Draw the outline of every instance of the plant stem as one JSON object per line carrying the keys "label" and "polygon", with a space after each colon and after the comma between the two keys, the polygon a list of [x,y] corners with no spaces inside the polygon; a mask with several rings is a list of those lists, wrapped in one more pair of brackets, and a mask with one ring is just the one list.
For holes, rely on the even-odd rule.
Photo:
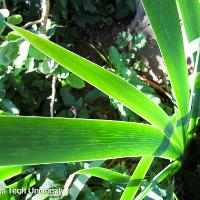
{"label": "plant stem", "polygon": [[44,34],[46,33],[46,26],[49,15],[50,5],[50,1],[48,0],[41,0],[41,4],[42,10],[41,18],[38,20],[31,22],[26,23],[22,28],[26,29],[27,28],[33,25],[37,24],[41,24],[40,29],[41,29],[41,33]]}
{"label": "plant stem", "polygon": [[[49,15],[50,5],[50,1],[48,0],[41,0],[42,14],[41,19],[38,21],[41,23],[40,30],[42,34],[46,34],[46,28],[47,22]],[[57,78],[54,74],[52,77],[52,90],[50,106],[50,116],[53,117],[54,117],[54,107],[56,92],[56,84]]]}
{"label": "plant stem", "polygon": [[41,19],[31,22],[26,23],[24,26],[21,27],[25,29],[31,26],[36,24],[40,24],[41,23]]}
{"label": "plant stem", "polygon": [[6,0],[3,0],[3,7],[4,9],[8,9],[7,2]]}
{"label": "plant stem", "polygon": [[49,15],[49,12],[50,4],[49,0],[41,0],[42,10],[42,15],[40,20],[41,22],[41,28],[40,26],[41,30],[41,33],[45,34],[46,32],[46,26]]}
{"label": "plant stem", "polygon": [[148,79],[143,77],[139,75],[137,75],[140,79],[148,84],[156,90],[157,90],[168,97],[170,99],[171,99],[171,95],[161,86],[150,80],[148,80]]}
{"label": "plant stem", "polygon": [[54,107],[56,92],[56,84],[57,78],[54,74],[52,77],[52,92],[51,96],[50,109],[50,116],[53,117],[54,117]]}

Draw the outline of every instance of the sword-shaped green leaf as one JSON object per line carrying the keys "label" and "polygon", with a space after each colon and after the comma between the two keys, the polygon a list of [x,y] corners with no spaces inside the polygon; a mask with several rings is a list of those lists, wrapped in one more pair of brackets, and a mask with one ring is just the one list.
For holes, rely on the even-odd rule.
{"label": "sword-shaped green leaf", "polygon": [[200,1],[198,0],[176,0],[179,7],[180,12],[182,17],[183,22],[187,36],[189,42],[193,41],[194,40],[199,37],[200,37]]}
{"label": "sword-shaped green leaf", "polygon": [[107,180],[114,183],[121,184],[125,184],[129,182],[130,178],[130,176],[119,173],[112,170],[100,167],[97,167],[93,168],[83,169],[76,172],[78,174],[86,174],[97,177],[101,178],[105,180]]}
{"label": "sword-shaped green leaf", "polygon": [[174,162],[170,164],[155,176],[147,185],[143,190],[135,199],[136,200],[142,200],[148,193],[149,192],[155,187],[155,185],[159,183],[169,176],[174,174],[178,169],[180,169],[181,166],[179,162]]}
{"label": "sword-shaped green leaf", "polygon": [[182,35],[178,13],[178,12],[175,0],[142,0],[147,14],[149,18],[152,27],[155,35],[163,57],[165,62],[172,86],[177,102],[178,107],[182,118],[188,117],[189,111],[189,92],[188,75],[183,43]]}
{"label": "sword-shaped green leaf", "polygon": [[25,170],[25,167],[23,166],[8,166],[4,167],[0,167],[0,181],[3,181],[7,179],[17,175],[21,173]]}
{"label": "sword-shaped green leaf", "polygon": [[131,177],[129,182],[123,193],[123,194],[120,199],[121,200],[130,200],[134,199],[135,196],[137,192],[140,187],[143,180],[154,158],[153,156],[144,157],[146,156],[142,157],[135,170],[132,176]]}
{"label": "sword-shaped green leaf", "polygon": [[61,47],[54,43],[35,34],[21,28],[9,25],[15,31],[29,41],[34,46],[42,52],[63,66],[99,89],[108,95],[112,97],[122,103],[127,107],[148,121],[152,124],[158,127],[162,130],[164,130],[169,121],[169,119],[165,112],[151,100],[147,97],[141,92],[121,78],[93,63]]}
{"label": "sword-shaped green leaf", "polygon": [[5,116],[0,118],[1,129],[0,140],[0,165],[25,165],[30,164],[53,163],[76,161],[106,159],[124,157],[129,157],[153,155],[169,159],[177,159],[181,154],[179,150],[172,144],[162,131],[149,125],[129,122],[124,122],[104,120],[92,120],[76,119],[54,118],[32,117],[11,117]]}
{"label": "sword-shaped green leaf", "polygon": [[[71,182],[67,185],[70,186],[70,184],[71,186],[69,190],[69,191],[66,191],[69,193],[71,200],[76,200],[78,196],[84,187],[91,176],[90,175],[82,174],[80,175],[73,181],[72,186],[71,183],[72,181],[71,179]],[[104,160],[95,160],[90,163],[88,167],[90,168],[94,167],[98,167],[102,165],[104,162]],[[81,183],[81,184],[78,183],[82,182]],[[68,188],[66,189],[68,190]]]}
{"label": "sword-shaped green leaf", "polygon": [[35,185],[36,184],[36,180],[33,175],[29,175],[27,176],[21,180],[14,183],[4,188],[2,188],[4,192],[0,193],[0,199],[7,200],[13,199],[15,198],[20,199],[20,194],[16,192],[17,188],[19,192],[21,190],[22,195],[25,194],[30,193],[31,191],[31,189],[29,193],[28,188],[29,188]]}

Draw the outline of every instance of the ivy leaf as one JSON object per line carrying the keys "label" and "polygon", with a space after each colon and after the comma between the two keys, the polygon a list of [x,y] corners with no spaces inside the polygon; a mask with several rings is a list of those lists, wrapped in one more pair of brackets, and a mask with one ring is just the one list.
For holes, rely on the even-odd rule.
{"label": "ivy leaf", "polygon": [[6,35],[6,40],[9,41],[14,41],[22,37],[17,33],[18,32],[12,31],[10,32]]}
{"label": "ivy leaf", "polygon": [[4,31],[5,27],[5,21],[4,17],[0,12],[0,34]]}
{"label": "ivy leaf", "polygon": [[51,59],[47,57],[46,57],[42,63],[40,63],[38,67],[39,71],[43,73],[44,74],[49,74],[53,72],[58,66],[58,64],[54,61]]}
{"label": "ivy leaf", "polygon": [[89,91],[88,92],[84,97],[84,101],[90,103],[91,104],[95,102],[98,98],[102,97],[106,97],[106,95],[97,89],[95,88]]}
{"label": "ivy leaf", "polygon": [[18,15],[13,15],[7,18],[7,22],[11,24],[16,25],[22,23],[23,19],[22,16],[17,14]]}
{"label": "ivy leaf", "polygon": [[113,46],[109,49],[109,59],[114,68],[118,70],[119,72],[120,68],[125,68],[125,65],[121,56],[118,50]]}
{"label": "ivy leaf", "polygon": [[76,74],[71,73],[68,77],[69,85],[70,86],[77,89],[81,89],[85,87],[85,83],[82,79],[75,75]]}
{"label": "ivy leaf", "polygon": [[29,56],[34,58],[36,60],[40,60],[38,61],[44,60],[46,56],[34,47],[31,45],[29,49]]}
{"label": "ivy leaf", "polygon": [[18,54],[19,47],[18,47],[17,43],[13,42],[7,43],[9,42],[4,42],[0,47],[0,65],[8,65],[14,61],[12,60],[15,60],[17,58]]}
{"label": "ivy leaf", "polygon": [[14,64],[17,68],[21,68],[27,58],[28,54],[28,52],[30,44],[28,41],[24,41],[20,44],[19,49],[19,55],[15,61],[14,60]]}
{"label": "ivy leaf", "polygon": [[97,10],[95,6],[90,0],[86,0],[84,4],[83,5],[83,6],[85,10],[91,12],[89,13],[93,13],[97,12]]}
{"label": "ivy leaf", "polygon": [[[58,66],[53,72],[54,76],[55,75],[60,79],[65,79],[69,76],[70,72],[65,68],[59,65]],[[65,83],[66,82],[63,82],[65,86],[66,86]]]}
{"label": "ivy leaf", "polygon": [[0,107],[2,107],[2,109],[13,114],[18,115],[19,113],[19,109],[14,105],[16,104],[12,104],[14,103],[8,99],[0,99]]}
{"label": "ivy leaf", "polygon": [[26,69],[26,73],[29,73],[37,70],[36,66],[35,65],[34,58],[28,58],[25,62],[25,66],[27,70]]}
{"label": "ivy leaf", "polygon": [[64,104],[65,106],[74,105],[75,105],[76,101],[76,100],[70,92],[68,87],[67,89],[65,86],[65,88],[61,88],[60,91],[61,96]]}

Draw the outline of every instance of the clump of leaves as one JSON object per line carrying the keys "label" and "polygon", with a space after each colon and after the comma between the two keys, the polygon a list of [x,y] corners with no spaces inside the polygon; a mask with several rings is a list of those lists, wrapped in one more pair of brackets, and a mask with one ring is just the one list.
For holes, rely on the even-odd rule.
{"label": "clump of leaves", "polygon": [[[168,116],[163,110],[150,99],[132,85],[120,77],[77,55],[35,34],[14,26],[8,25],[22,36],[31,42],[31,44],[63,66],[101,90],[113,98],[122,103],[130,109],[148,121],[151,125],[139,123],[99,120],[88,120],[78,119],[56,118],[24,117],[14,117],[4,116],[0,117],[1,127],[2,132],[1,135],[0,145],[2,149],[0,153],[0,165],[22,165],[44,163],[64,162],[90,160],[96,160],[123,157],[142,157],[133,173],[131,177],[108,169],[96,167],[80,170],[76,173],[83,174],[88,174],[99,177],[112,182],[125,183],[127,186],[122,195],[121,199],[142,199],[162,181],[167,177],[173,175],[181,166],[184,160],[185,152],[189,146],[191,140],[194,136],[195,129],[198,125],[199,109],[194,109],[198,106],[196,103],[198,99],[199,78],[198,55],[196,61],[196,66],[194,84],[190,92],[189,86],[186,61],[179,17],[181,14],[189,43],[200,36],[200,31],[196,29],[200,23],[199,11],[200,5],[198,0],[190,2],[175,1],[143,0],[143,3],[160,47],[165,62],[175,98],[177,103],[175,112],[172,116]],[[140,188],[146,174],[149,169],[154,157],[164,158],[169,160],[168,166],[161,171],[152,179]],[[195,29],[192,28],[191,24],[195,25]],[[138,190],[141,192],[136,196]],[[199,52],[199,47],[195,51]],[[193,7],[198,9],[191,10]],[[189,15],[193,12],[193,16]]]}
{"label": "clump of leaves", "polygon": [[112,24],[114,20],[120,20],[128,16],[128,15],[132,15],[133,16],[135,12],[135,1],[126,0],[116,1],[98,1],[100,0],[94,1],[96,2],[90,0],[84,1],[83,0],[75,1],[68,0],[66,1],[61,1],[57,3],[59,4],[53,4],[53,13],[57,12],[57,13],[56,17],[58,17],[58,12],[60,11],[61,16],[59,17],[63,17],[66,21],[70,17],[77,25],[81,27],[92,26],[98,26],[101,28],[104,26]]}
{"label": "clump of leaves", "polygon": [[[2,27],[1,26],[2,38],[2,42],[0,48],[0,63],[1,67],[0,72],[0,90],[1,94],[0,107],[5,111],[10,112],[13,114],[19,114],[21,109],[21,114],[38,115],[38,109],[45,111],[39,114],[49,115],[48,109],[49,101],[47,98],[51,95],[51,80],[46,79],[45,75],[46,76],[50,74],[52,75],[56,75],[63,88],[64,87],[69,87],[77,89],[81,89],[85,87],[85,82],[77,76],[71,73],[66,69],[63,68],[56,63],[31,45],[25,41],[22,40],[21,37],[14,32],[10,32],[4,36],[5,22],[6,21],[13,24],[20,24],[22,21],[22,17],[19,15],[15,15],[9,16],[9,11],[5,9],[1,9]],[[47,34],[54,26],[49,20],[47,28]],[[32,30],[36,33],[40,33],[36,25]],[[52,35],[48,35],[49,38]],[[62,108],[58,108],[59,111]]]}

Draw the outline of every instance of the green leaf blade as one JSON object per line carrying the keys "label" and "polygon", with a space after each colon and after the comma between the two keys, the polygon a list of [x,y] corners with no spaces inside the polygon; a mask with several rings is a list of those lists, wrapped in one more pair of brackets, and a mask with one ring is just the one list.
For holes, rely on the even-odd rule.
{"label": "green leaf blade", "polygon": [[80,174],[87,174],[93,176],[98,177],[111,182],[119,184],[123,184],[128,183],[128,182],[130,178],[130,176],[119,173],[108,169],[99,167],[94,167],[96,168],[91,168],[79,170],[79,171],[75,173]]}
{"label": "green leaf blade", "polygon": [[[69,194],[72,200],[76,200],[79,194],[83,189],[87,182],[91,176],[90,175],[82,174],[78,176],[74,181],[69,190]],[[89,168],[96,167],[97,167],[101,166],[104,162],[104,160],[95,160],[97,161],[93,161],[89,164]],[[81,187],[80,184],[78,188],[77,185],[80,181],[82,183]]]}
{"label": "green leaf blade", "polygon": [[180,9],[180,11],[185,29],[187,36],[189,42],[190,42],[200,37],[200,1],[198,0],[194,0],[190,1],[186,0],[177,0],[177,3]]}
{"label": "green leaf blade", "polygon": [[181,117],[186,117],[189,113],[189,88],[187,67],[185,58],[183,42],[180,24],[179,19],[178,12],[175,0],[162,1],[158,0],[143,0],[143,3],[148,16],[155,35],[165,62],[172,86],[177,102]]}
{"label": "green leaf blade", "polygon": [[147,185],[143,190],[135,199],[136,200],[142,200],[148,193],[149,192],[154,188],[155,184],[159,183],[169,176],[173,174],[179,169],[180,169],[181,166],[179,162],[174,162],[170,164],[166,167],[153,178]]}
{"label": "green leaf blade", "polygon": [[[158,106],[152,101],[130,84],[125,81],[119,77],[91,62],[65,49],[45,39],[25,30],[15,26],[9,25],[10,27],[26,39],[30,41],[33,46],[34,46],[42,52],[53,59],[61,65],[65,67],[80,77],[96,87],[108,95],[114,98],[125,105],[127,107],[141,116],[152,124],[158,127],[163,130],[168,123],[169,119],[165,112]],[[145,108],[142,106],[145,105]]]}
{"label": "green leaf blade", "polygon": [[[124,157],[132,157],[156,154],[157,156],[170,159],[176,159],[181,156],[180,151],[166,138],[165,137],[162,131],[149,125],[135,123],[100,120],[70,119],[62,118],[23,117],[13,117],[5,116],[0,118],[1,129],[0,140],[0,165],[4,166],[9,165],[19,165],[49,163],[53,163],[88,160],[95,160]],[[167,143],[167,145],[162,146],[162,151],[158,156],[157,151],[163,142],[164,137]]]}
{"label": "green leaf blade", "polygon": [[0,181],[3,181],[14,176],[19,174],[24,171],[24,167],[22,166],[9,166],[7,167],[0,167]]}
{"label": "green leaf blade", "polygon": [[1,193],[0,196],[1,199],[8,200],[18,197],[16,198],[20,198],[19,194],[15,194],[13,191],[13,193],[9,191],[20,189],[24,191],[27,191],[28,193],[28,188],[29,188],[35,185],[36,184],[36,180],[34,176],[31,174],[32,175],[28,175],[24,178],[23,179],[12,184],[7,186],[8,187],[3,188],[5,191],[5,193]]}
{"label": "green leaf blade", "polygon": [[131,177],[129,182],[123,193],[123,194],[120,199],[121,200],[126,200],[130,199],[130,200],[134,199],[135,196],[145,176],[147,172],[150,167],[150,166],[153,161],[154,157],[151,156],[145,157],[146,156],[142,157],[137,166],[132,176]]}

